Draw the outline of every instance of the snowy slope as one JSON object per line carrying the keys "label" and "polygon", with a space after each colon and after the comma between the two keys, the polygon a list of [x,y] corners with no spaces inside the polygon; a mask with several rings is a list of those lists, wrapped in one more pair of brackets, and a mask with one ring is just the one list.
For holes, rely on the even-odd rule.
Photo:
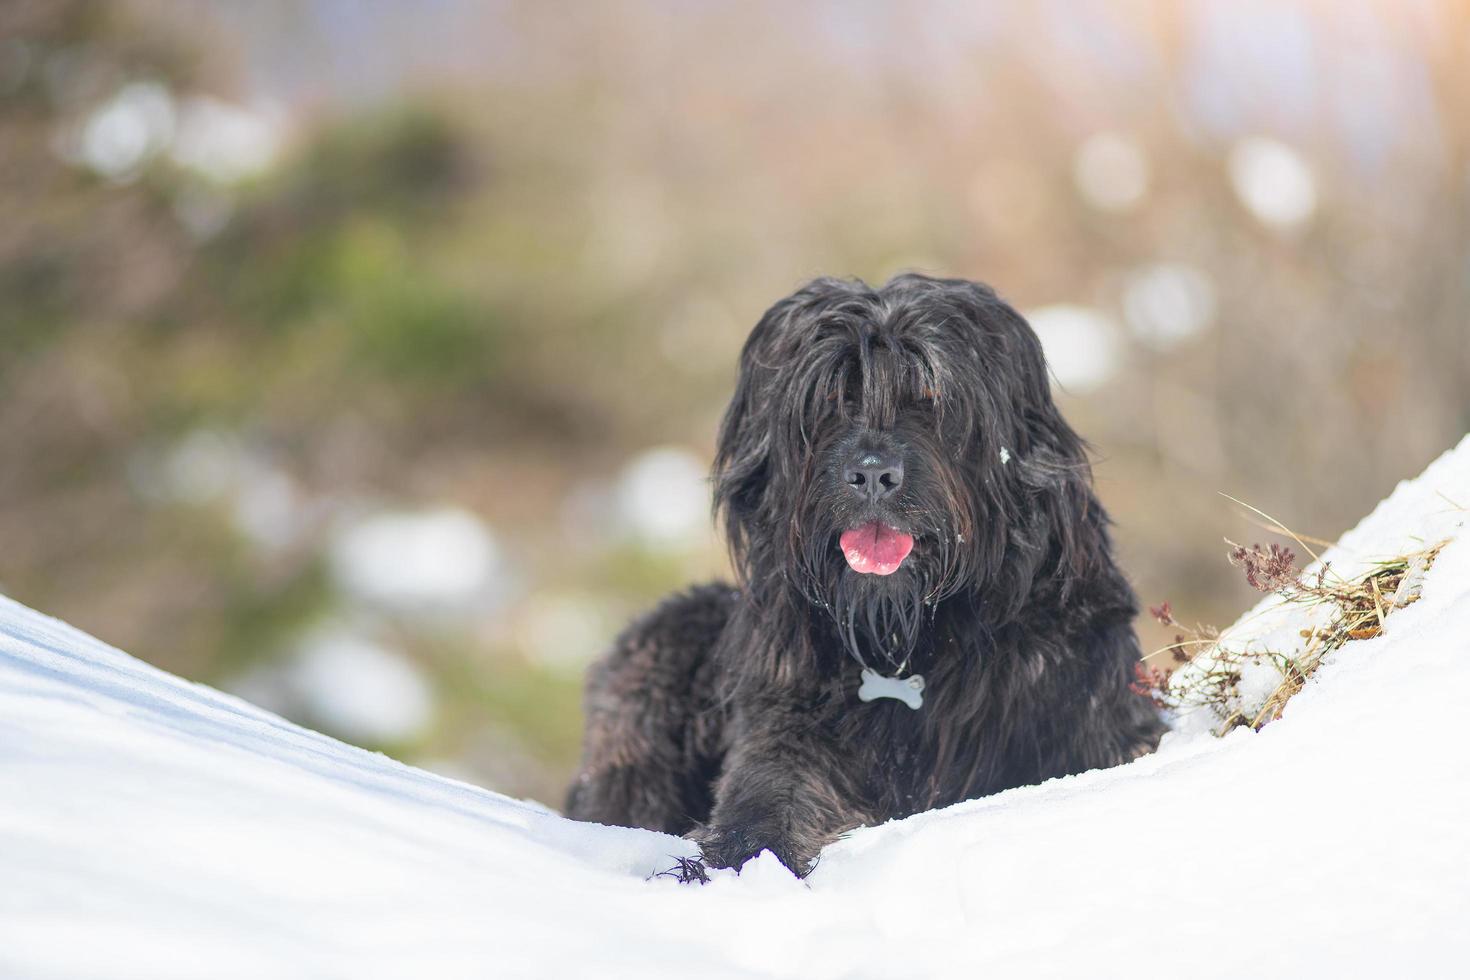
{"label": "snowy slope", "polygon": [[[467,977],[1376,976],[1462,976],[1470,959],[1470,710],[1470,542],[1454,539],[1428,574],[1422,600],[1390,617],[1384,635],[1339,650],[1273,726],[1226,737],[1172,735],[1158,754],[1118,769],[1055,781],[859,832],[831,848],[805,884],[767,857],[702,889],[644,877],[692,849],[674,837],[570,823],[542,809],[400,765],[299,728],[233,698],[177,679],[7,600],[0,600],[0,977]],[[1328,558],[1342,563],[1415,549],[1419,539],[1458,535],[1470,504],[1470,438],[1413,482],[1403,485]]]}

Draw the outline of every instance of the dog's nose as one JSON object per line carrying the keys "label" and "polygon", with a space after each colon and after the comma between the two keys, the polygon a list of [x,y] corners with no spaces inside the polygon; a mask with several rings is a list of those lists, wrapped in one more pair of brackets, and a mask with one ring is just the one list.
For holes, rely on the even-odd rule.
{"label": "dog's nose", "polygon": [[844,470],[844,480],[854,492],[873,502],[884,500],[898,491],[903,482],[903,464],[899,459],[874,452],[865,452],[858,455]]}

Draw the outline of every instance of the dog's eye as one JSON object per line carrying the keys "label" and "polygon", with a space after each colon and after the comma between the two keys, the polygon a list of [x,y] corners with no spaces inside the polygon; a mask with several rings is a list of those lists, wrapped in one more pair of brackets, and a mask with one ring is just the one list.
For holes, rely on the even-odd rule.
{"label": "dog's eye", "polygon": [[850,417],[858,414],[860,407],[860,400],[858,392],[854,388],[849,387],[844,389],[830,391],[826,397],[826,401],[838,409],[842,415]]}
{"label": "dog's eye", "polygon": [[916,394],[914,400],[914,404],[920,408],[931,409],[937,406],[940,402],[940,395],[938,391],[927,387],[919,390]]}

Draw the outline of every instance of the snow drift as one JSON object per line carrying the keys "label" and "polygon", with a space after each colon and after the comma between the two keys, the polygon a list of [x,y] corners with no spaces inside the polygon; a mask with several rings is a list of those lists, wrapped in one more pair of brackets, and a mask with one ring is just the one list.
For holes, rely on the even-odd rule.
{"label": "snow drift", "polygon": [[[657,834],[571,823],[540,807],[425,773],[302,729],[234,698],[165,674],[60,623],[0,599],[0,977],[745,977],[1451,975],[1470,961],[1470,737],[1470,544],[1462,540],[1470,503],[1470,438],[1392,496],[1324,558],[1342,567],[1451,538],[1424,580],[1422,599],[1388,618],[1383,635],[1337,650],[1276,722],[1257,733],[1171,735],[1157,754],[1121,768],[1062,779],[857,832],[829,849],[807,882],[797,881],[767,855],[701,889],[647,876],[693,850],[686,842]],[[1289,609],[1265,628],[1289,636]]]}

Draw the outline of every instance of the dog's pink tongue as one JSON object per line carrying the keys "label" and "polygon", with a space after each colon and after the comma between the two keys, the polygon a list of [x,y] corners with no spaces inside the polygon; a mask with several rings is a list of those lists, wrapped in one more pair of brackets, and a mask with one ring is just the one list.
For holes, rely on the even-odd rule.
{"label": "dog's pink tongue", "polygon": [[864,574],[889,575],[896,571],[913,548],[913,537],[877,521],[844,532],[840,538],[840,547],[851,569]]}

